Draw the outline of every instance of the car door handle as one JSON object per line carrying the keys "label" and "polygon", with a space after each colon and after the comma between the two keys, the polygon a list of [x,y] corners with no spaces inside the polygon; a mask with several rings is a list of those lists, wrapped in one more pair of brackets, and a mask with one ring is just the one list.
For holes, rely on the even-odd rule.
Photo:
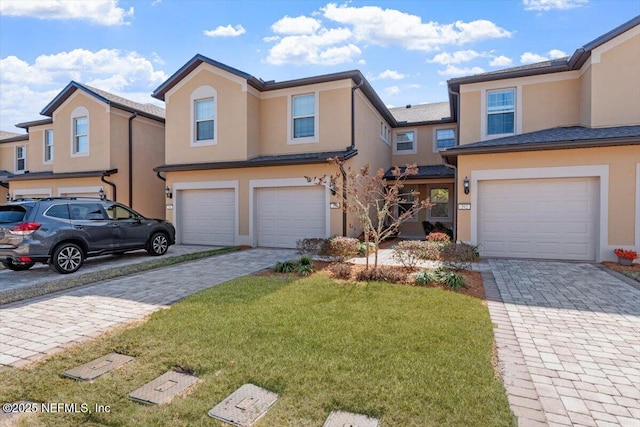
{"label": "car door handle", "polygon": [[85,227],[81,225],[74,225],[74,228],[77,229],[82,229]]}
{"label": "car door handle", "polygon": [[118,228],[121,226],[118,224],[111,224],[110,227],[113,228]]}

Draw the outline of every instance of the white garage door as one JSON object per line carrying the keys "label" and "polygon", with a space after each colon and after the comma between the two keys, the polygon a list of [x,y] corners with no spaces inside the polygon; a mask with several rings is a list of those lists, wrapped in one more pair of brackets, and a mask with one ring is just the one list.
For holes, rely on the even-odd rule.
{"label": "white garage door", "polygon": [[563,178],[561,179],[536,179],[480,181],[478,191],[478,241],[481,255],[485,256],[579,260],[595,260],[599,211],[597,178]]}
{"label": "white garage door", "polygon": [[324,188],[318,187],[278,187],[257,189],[257,201],[256,218],[258,242],[258,246],[292,248],[296,247],[297,240],[305,238],[320,237],[328,237],[326,231],[326,209]]}
{"label": "white garage door", "polygon": [[179,190],[179,212],[178,223],[180,227],[178,231],[181,244],[222,245],[235,245],[235,191],[231,189]]}

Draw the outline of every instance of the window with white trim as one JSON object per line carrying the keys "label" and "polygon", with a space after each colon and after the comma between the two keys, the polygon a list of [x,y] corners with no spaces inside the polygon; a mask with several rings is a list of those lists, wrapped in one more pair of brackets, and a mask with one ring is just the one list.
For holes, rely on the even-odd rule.
{"label": "window with white trim", "polygon": [[416,149],[416,144],[415,139],[416,131],[407,131],[405,132],[399,132],[395,134],[394,143],[394,150],[395,154],[415,154],[417,150]]}
{"label": "window with white trim", "polygon": [[[404,193],[399,194],[400,199],[397,208],[398,212],[398,216],[399,216],[412,209],[413,209],[415,202],[415,195],[411,191],[411,189],[407,189]],[[418,217],[417,216],[418,212],[414,212],[412,216],[407,219],[408,222],[413,222],[417,221]]]}
{"label": "window with white trim", "polygon": [[24,172],[26,169],[26,147],[27,146],[24,145],[20,146],[16,146],[15,149],[15,171],[16,173],[20,172]]}
{"label": "window with white trim", "polygon": [[487,98],[487,135],[511,134],[515,133],[515,88],[487,91],[486,100]]}
{"label": "window with white trim", "polygon": [[429,219],[438,220],[451,219],[450,194],[449,188],[441,187],[432,187],[430,190],[429,195],[432,206],[429,210]]}
{"label": "window with white trim", "polygon": [[195,100],[194,108],[195,110],[195,121],[194,126],[195,138],[195,142],[208,141],[213,140],[215,135],[215,127],[216,107],[213,96],[212,98],[210,98]]}
{"label": "window with white trim", "polygon": [[88,127],[88,117],[78,117],[73,119],[73,145],[72,149],[73,154],[85,154],[89,152]]}
{"label": "window with white trim", "polygon": [[44,154],[43,158],[45,163],[52,162],[53,158],[53,147],[54,139],[53,130],[48,129],[44,131]]}
{"label": "window with white trim", "polygon": [[294,96],[292,98],[292,133],[293,139],[315,137],[315,113],[315,94],[309,94]]}
{"label": "window with white trim", "polygon": [[455,129],[435,129],[435,146],[436,150],[441,150],[455,146]]}

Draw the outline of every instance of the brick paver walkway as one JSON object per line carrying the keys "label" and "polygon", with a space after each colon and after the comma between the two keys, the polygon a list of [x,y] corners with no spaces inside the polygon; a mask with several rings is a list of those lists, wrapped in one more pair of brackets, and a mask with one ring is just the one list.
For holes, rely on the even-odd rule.
{"label": "brick paver walkway", "polygon": [[491,317],[496,326],[495,334],[501,368],[510,405],[519,419],[519,426],[640,426],[640,323],[640,291],[632,287],[593,265],[587,264],[509,260],[488,260],[488,269],[494,274],[483,273]]}
{"label": "brick paver walkway", "polygon": [[0,365],[20,367],[82,341],[98,336],[110,328],[142,318],[152,312],[163,308],[193,293],[244,275],[272,266],[279,261],[295,258],[296,253],[292,250],[253,249],[211,257],[86,286],[6,305],[0,308]]}

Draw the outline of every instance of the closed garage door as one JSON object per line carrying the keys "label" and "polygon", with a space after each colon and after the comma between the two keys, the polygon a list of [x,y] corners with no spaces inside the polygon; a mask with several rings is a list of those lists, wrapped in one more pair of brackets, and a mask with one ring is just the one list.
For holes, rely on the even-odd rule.
{"label": "closed garage door", "polygon": [[598,180],[594,178],[564,178],[562,179],[536,179],[480,181],[478,191],[478,240],[481,256],[581,260],[595,260],[599,211],[598,206]]}
{"label": "closed garage door", "polygon": [[231,189],[216,189],[214,190],[180,190],[178,195],[180,208],[178,222],[180,226],[178,232],[181,244],[222,245],[235,245],[235,191]]}
{"label": "closed garage door", "polygon": [[319,187],[279,187],[257,189],[257,197],[256,221],[259,246],[291,248],[296,247],[297,240],[305,238],[320,237],[327,237],[326,230],[326,209],[324,189]]}

